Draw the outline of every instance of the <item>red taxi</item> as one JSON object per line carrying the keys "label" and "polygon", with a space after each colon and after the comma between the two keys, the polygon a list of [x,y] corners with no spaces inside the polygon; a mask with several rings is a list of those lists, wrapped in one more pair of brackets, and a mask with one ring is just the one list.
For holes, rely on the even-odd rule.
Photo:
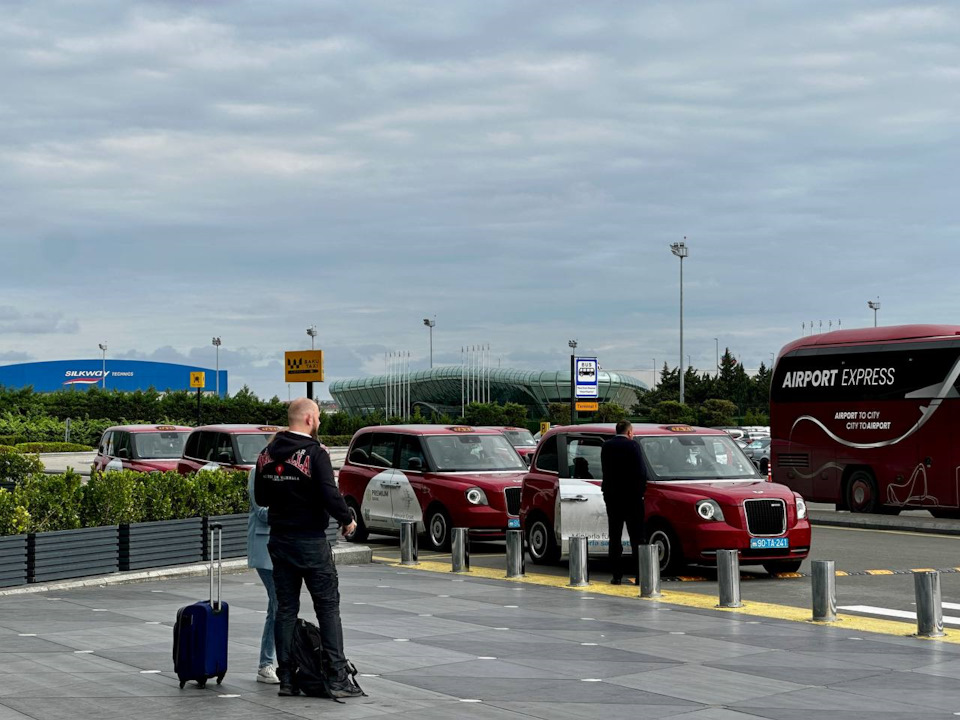
{"label": "red taxi", "polygon": [[536,449],[537,443],[530,431],[524,428],[508,426],[483,426],[497,430],[503,434],[521,457],[528,465]]}
{"label": "red taxi", "polygon": [[431,549],[449,550],[452,527],[467,527],[472,539],[503,539],[507,528],[520,528],[519,509],[522,477],[527,468],[505,437],[498,430],[460,426],[411,425],[361,428],[354,436],[339,475],[339,486],[358,528],[348,540],[362,543],[370,533],[398,534],[401,521],[416,521],[420,532],[425,532]]}
{"label": "red taxi", "polygon": [[[662,573],[673,574],[688,564],[714,565],[718,549],[738,549],[741,564],[761,564],[769,573],[795,572],[810,550],[811,530],[803,497],[783,485],[767,482],[730,436],[722,431],[681,425],[636,425],[633,430],[646,465],[648,481],[645,502],[646,541],[659,547]],[[520,515],[532,560],[538,563],[554,562],[567,552],[570,536],[587,535],[590,554],[606,555],[609,543],[606,511],[600,487],[602,476],[600,457],[602,444],[616,432],[613,423],[553,428],[542,438],[528,475],[524,476]],[[620,540],[629,553],[626,531]]]}
{"label": "red taxi", "polygon": [[184,475],[202,470],[222,469],[231,470],[248,470],[253,467],[259,454],[274,434],[281,430],[279,426],[236,424],[224,424],[198,427],[192,432],[186,442],[182,455],[177,465],[177,471]]}
{"label": "red taxi", "polygon": [[190,427],[171,425],[126,425],[111,427],[105,430],[99,442],[97,454],[92,467],[93,472],[103,472],[117,470],[130,470],[140,472],[162,472],[176,469],[182,453],[186,439],[191,431]]}

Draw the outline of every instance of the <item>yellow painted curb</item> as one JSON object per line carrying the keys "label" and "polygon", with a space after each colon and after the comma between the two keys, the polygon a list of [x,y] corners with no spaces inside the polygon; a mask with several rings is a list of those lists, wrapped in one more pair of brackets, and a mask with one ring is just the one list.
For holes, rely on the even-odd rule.
{"label": "yellow painted curb", "polygon": [[[811,621],[811,610],[796,607],[762,602],[745,601],[740,608],[717,608],[717,598],[697,593],[663,590],[661,598],[639,598],[639,588],[631,585],[592,584],[586,587],[569,587],[567,577],[530,573],[518,578],[506,578],[504,570],[481,567],[472,568],[468,573],[452,573],[449,564],[421,560],[417,566],[402,565],[392,558],[374,556],[374,561],[398,568],[451,575],[467,576],[541,586],[561,588],[572,591],[626,598],[635,598],[639,601],[710,610],[738,615],[799,622],[860,632],[867,632],[902,637],[916,635],[916,626],[911,623],[842,614],[837,614],[838,622],[831,623]],[[938,638],[918,638],[960,644],[960,632],[948,631],[945,636]]]}

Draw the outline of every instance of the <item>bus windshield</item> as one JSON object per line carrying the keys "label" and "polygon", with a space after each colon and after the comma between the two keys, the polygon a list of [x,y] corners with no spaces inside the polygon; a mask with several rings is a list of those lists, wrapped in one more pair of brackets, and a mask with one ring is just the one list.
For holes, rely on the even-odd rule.
{"label": "bus windshield", "polygon": [[504,471],[526,471],[526,466],[513,447],[501,434],[492,435],[442,435],[428,436],[424,439],[436,470],[441,472]]}
{"label": "bus windshield", "polygon": [[658,480],[721,479],[737,479],[752,480],[760,478],[755,468],[732,438],[727,435],[690,435],[686,436],[660,436],[639,438],[643,453]]}

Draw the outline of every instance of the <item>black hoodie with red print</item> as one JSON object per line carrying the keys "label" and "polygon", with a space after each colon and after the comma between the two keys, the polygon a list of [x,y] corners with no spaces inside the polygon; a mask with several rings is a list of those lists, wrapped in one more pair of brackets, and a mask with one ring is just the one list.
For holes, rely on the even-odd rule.
{"label": "black hoodie with red print", "polygon": [[332,515],[341,526],[348,525],[352,519],[345,502],[336,485],[329,455],[323,446],[316,440],[301,434],[283,431],[259,455],[255,479],[255,497],[257,504],[268,508],[268,522],[272,533],[323,536],[329,524],[329,519]]}

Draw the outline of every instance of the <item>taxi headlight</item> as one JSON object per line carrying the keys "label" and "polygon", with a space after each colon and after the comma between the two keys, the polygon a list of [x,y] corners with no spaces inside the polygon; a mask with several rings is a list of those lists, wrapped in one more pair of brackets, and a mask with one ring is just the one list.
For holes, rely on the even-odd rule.
{"label": "taxi headlight", "polygon": [[484,491],[477,487],[473,487],[466,490],[465,495],[468,502],[473,505],[489,505],[488,501]]}
{"label": "taxi headlight", "polygon": [[717,502],[713,500],[707,499],[696,502],[696,510],[700,517],[709,521],[724,521],[724,516],[722,510]]}
{"label": "taxi headlight", "polygon": [[797,518],[802,519],[806,518],[807,514],[807,507],[805,502],[803,498],[798,493],[795,498],[797,513]]}

